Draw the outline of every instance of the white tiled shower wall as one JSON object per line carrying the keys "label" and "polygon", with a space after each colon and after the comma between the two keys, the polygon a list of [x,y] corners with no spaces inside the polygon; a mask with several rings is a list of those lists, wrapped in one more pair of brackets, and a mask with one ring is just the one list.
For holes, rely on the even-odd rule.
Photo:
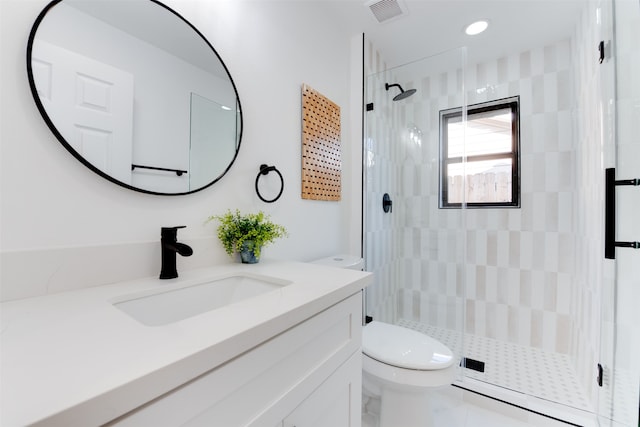
{"label": "white tiled shower wall", "polygon": [[[574,162],[571,111],[570,43],[562,42],[485,63],[468,66],[465,75],[467,103],[471,104],[519,95],[521,124],[521,209],[469,209],[460,216],[460,210],[438,210],[438,140],[439,134],[438,109],[442,109],[444,101],[459,94],[430,91],[438,108],[430,108],[428,138],[424,143],[426,164],[414,166],[415,173],[432,183],[422,189],[416,187],[412,195],[414,205],[427,207],[421,214],[431,218],[417,236],[410,231],[405,237],[414,240],[414,247],[429,247],[428,252],[410,251],[404,253],[406,269],[403,297],[403,316],[450,329],[458,329],[459,315],[441,312],[459,308],[455,299],[465,298],[465,332],[565,353],[570,329],[569,304],[573,246],[571,224]],[[460,81],[459,72],[420,80],[438,83],[437,88],[457,88],[458,84],[442,84],[443,79]],[[414,115],[413,122],[420,123],[420,116]],[[448,304],[442,304],[443,289]],[[420,269],[414,267],[417,262],[423,263]],[[460,106],[448,104],[445,108]],[[462,275],[461,261],[465,270]]]}
{"label": "white tiled shower wall", "polygon": [[[396,151],[392,149],[390,142],[393,136],[391,130],[393,118],[386,114],[380,115],[380,120],[370,120],[370,113],[365,113],[366,128],[363,155],[363,160],[366,171],[364,205],[365,240],[364,251],[366,270],[375,272],[373,285],[366,290],[367,305],[367,314],[379,320],[393,323],[397,313],[397,294],[400,282],[399,273],[399,234],[396,230],[402,225],[397,215],[387,215],[382,212],[381,204],[384,193],[396,194],[398,189],[397,177],[398,171],[397,166],[399,162]],[[384,89],[383,77],[378,74],[384,71],[387,67],[380,55],[368,40],[365,44],[365,73],[366,97],[375,97],[375,99],[365,98],[366,103],[374,102],[376,108],[380,111],[390,112],[391,100],[379,95]],[[376,79],[370,78],[371,74],[376,74]]]}
{"label": "white tiled shower wall", "polygon": [[[594,369],[597,362],[600,327],[600,290],[607,274],[602,269],[602,233],[603,179],[602,148],[599,139],[603,126],[601,115],[600,72],[596,48],[599,35],[595,3],[589,3],[572,38],[480,64],[469,64],[463,77],[460,70],[416,76],[399,84],[418,89],[418,94],[392,107],[389,94],[369,93],[377,111],[391,114],[376,114],[376,122],[368,120],[365,153],[368,169],[367,192],[367,259],[379,269],[375,285],[369,289],[368,314],[388,322],[403,318],[487,337],[569,355],[588,395],[595,400]],[[439,110],[463,105],[462,78],[468,104],[519,95],[521,112],[521,180],[522,200],[520,209],[470,209],[464,212],[438,209]],[[381,73],[385,67],[372,46],[368,46],[367,76],[376,73],[377,84],[368,84],[369,91],[384,92],[384,81],[396,76],[393,71]],[[403,143],[399,124],[414,123],[423,133],[421,149],[391,150],[391,143]],[[394,196],[394,214],[384,216],[379,205],[384,191]]]}
{"label": "white tiled shower wall", "polygon": [[[395,192],[404,199],[396,205],[405,206],[410,220],[404,226],[401,250],[403,283],[400,287],[400,316],[451,329],[458,329],[459,316],[455,311],[465,296],[463,282],[466,274],[466,331],[531,346],[568,352],[570,282],[573,265],[572,215],[575,161],[571,109],[571,52],[569,40],[486,63],[469,66],[465,74],[468,104],[519,95],[521,102],[522,203],[522,209],[472,209],[465,212],[438,209],[438,167],[439,110],[460,106],[461,72],[455,71],[433,76],[423,76],[405,84],[429,95],[406,100],[404,116],[423,130],[421,161],[407,162],[405,157],[398,159],[396,181],[405,183]],[[465,275],[460,269],[464,261]]]}

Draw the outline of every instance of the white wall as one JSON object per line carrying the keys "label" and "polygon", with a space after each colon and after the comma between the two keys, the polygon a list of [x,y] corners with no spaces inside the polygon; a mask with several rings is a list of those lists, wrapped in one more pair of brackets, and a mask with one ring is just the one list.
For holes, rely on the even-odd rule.
{"label": "white wall", "polygon": [[[85,168],[58,143],[41,118],[30,93],[26,74],[25,53],[30,27],[47,0],[4,0],[0,3],[2,56],[1,90],[1,175],[0,240],[2,260],[2,299],[6,300],[135,277],[159,274],[159,235],[161,226],[187,225],[179,234],[179,240],[193,245],[196,253],[193,257],[178,260],[178,269],[229,261],[214,237],[215,225],[203,223],[208,216],[237,208],[246,211],[263,210],[289,229],[290,236],[265,249],[263,257],[308,260],[357,247],[360,229],[346,227],[346,218],[360,215],[359,206],[351,195],[359,192],[350,187],[352,180],[359,185],[361,171],[350,171],[352,145],[359,148],[360,140],[354,142],[349,114],[350,37],[328,27],[320,2],[207,1],[165,1],[197,27],[216,48],[233,76],[242,103],[245,127],[239,156],[230,172],[212,187],[192,195],[171,197],[146,195],[116,186]],[[308,201],[300,199],[301,83],[308,84],[342,107],[343,181],[343,200],[339,202]],[[285,192],[275,204],[265,204],[255,195],[254,182],[261,163],[277,166],[285,178]]]}

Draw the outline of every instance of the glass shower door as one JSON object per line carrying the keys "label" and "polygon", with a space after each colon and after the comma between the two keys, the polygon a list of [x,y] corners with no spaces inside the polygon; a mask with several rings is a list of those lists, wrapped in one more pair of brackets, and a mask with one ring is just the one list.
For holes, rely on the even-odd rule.
{"label": "glass shower door", "polygon": [[[640,296],[640,251],[630,248],[614,247],[605,263],[602,296],[600,338],[600,361],[597,374],[598,388],[598,413],[600,426],[634,427],[639,425],[640,392],[640,335],[637,329],[640,322],[640,312],[637,306]],[[603,101],[602,117],[605,153],[604,158],[605,167],[612,168],[610,179],[626,182],[640,179],[640,141],[637,137],[640,99],[640,88],[635,77],[640,73],[640,48],[638,28],[640,28],[640,2],[623,0],[600,0],[599,5],[601,37],[606,48],[599,81]],[[608,224],[614,223],[612,239],[616,241],[640,241],[640,226],[637,220],[640,207],[640,187],[636,185],[613,185],[608,188],[606,197],[614,197],[615,214],[611,210],[604,221]]]}
{"label": "glass shower door", "polygon": [[365,83],[365,133],[363,158],[365,165],[365,242],[364,246],[366,269],[375,273],[374,284],[367,289],[367,314],[377,320],[398,324],[427,333],[446,344],[458,357],[462,356],[463,342],[465,286],[464,256],[465,252],[464,209],[439,210],[439,148],[439,112],[447,108],[467,106],[463,89],[465,49],[457,49],[391,69],[376,69],[379,62],[369,57]]}

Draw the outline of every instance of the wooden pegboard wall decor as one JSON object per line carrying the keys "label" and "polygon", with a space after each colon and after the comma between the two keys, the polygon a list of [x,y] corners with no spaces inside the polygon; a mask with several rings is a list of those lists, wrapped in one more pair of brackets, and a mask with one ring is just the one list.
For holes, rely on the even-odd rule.
{"label": "wooden pegboard wall decor", "polygon": [[341,184],[340,107],[310,87],[305,84],[302,88],[302,111],[303,115],[302,132],[302,199],[339,201],[341,198]]}

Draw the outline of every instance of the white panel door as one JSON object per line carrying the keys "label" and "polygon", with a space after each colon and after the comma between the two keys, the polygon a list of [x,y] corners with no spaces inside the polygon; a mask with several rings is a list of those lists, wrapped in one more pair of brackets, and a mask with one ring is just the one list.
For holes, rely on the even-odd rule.
{"label": "white panel door", "polygon": [[32,66],[34,79],[39,96],[46,111],[57,129],[71,146],[85,159],[94,166],[108,175],[124,183],[131,184],[134,80],[132,74],[71,51],[41,40],[34,40],[32,56]]}

